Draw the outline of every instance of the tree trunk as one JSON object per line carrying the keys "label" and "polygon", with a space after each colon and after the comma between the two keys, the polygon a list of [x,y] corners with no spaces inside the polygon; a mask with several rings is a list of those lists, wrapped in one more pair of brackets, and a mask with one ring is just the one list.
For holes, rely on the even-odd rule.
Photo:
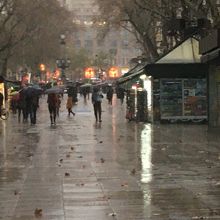
{"label": "tree trunk", "polygon": [[1,62],[0,67],[1,74],[5,79],[7,74],[7,69],[8,59],[6,58],[2,58],[0,61]]}

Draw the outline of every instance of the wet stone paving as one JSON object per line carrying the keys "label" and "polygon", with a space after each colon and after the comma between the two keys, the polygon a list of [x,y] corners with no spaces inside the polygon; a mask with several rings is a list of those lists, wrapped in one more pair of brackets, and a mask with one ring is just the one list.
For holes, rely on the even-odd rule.
{"label": "wet stone paving", "polygon": [[107,220],[174,220],[207,219],[220,220],[220,138],[218,132],[208,132],[207,125],[159,124],[138,123],[125,121],[126,104],[122,104],[114,97],[113,106],[108,105],[106,99],[103,100],[103,123],[95,123],[91,101],[85,102],[81,97],[74,109],[77,115],[68,117],[65,107],[66,95],[63,100],[59,118],[56,126],[50,126],[49,117],[46,102],[46,97],[41,97],[36,126],[29,123],[18,122],[16,115],[10,114],[8,121],[0,121],[0,220]]}

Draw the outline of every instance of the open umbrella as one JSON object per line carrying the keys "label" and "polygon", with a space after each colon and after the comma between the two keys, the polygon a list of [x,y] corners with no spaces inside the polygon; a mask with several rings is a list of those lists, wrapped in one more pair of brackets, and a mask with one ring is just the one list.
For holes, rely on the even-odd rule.
{"label": "open umbrella", "polygon": [[53,86],[55,87],[52,87],[48,89],[45,90],[45,93],[48,94],[54,93],[57,94],[62,94],[64,92],[63,89],[58,86]]}
{"label": "open umbrella", "polygon": [[41,94],[40,93],[39,90],[34,88],[35,87],[28,87],[24,89],[24,92],[27,97],[31,97],[37,95]]}
{"label": "open umbrella", "polygon": [[82,85],[81,84],[80,88],[89,87],[91,87],[93,85],[89,83],[86,83]]}

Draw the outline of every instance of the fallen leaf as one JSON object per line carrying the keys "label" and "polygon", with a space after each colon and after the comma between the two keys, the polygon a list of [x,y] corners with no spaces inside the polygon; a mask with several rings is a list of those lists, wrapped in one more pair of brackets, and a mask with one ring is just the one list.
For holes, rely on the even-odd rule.
{"label": "fallen leaf", "polygon": [[132,175],[135,175],[136,171],[134,168],[131,172]]}
{"label": "fallen leaf", "polygon": [[66,178],[68,176],[70,176],[70,174],[66,172],[65,174]]}
{"label": "fallen leaf", "polygon": [[192,217],[192,219],[200,219],[201,220],[206,218],[202,216],[194,216],[196,217]]}
{"label": "fallen leaf", "polygon": [[112,217],[116,216],[116,213],[109,213],[109,216],[114,216]]}
{"label": "fallen leaf", "polygon": [[209,208],[210,215],[218,215],[218,212],[215,210]]}
{"label": "fallen leaf", "polygon": [[216,186],[220,186],[220,182],[216,182],[215,186],[216,184]]}
{"label": "fallen leaf", "polygon": [[34,213],[35,215],[35,217],[40,218],[38,217],[42,217],[42,211],[44,210],[36,208]]}
{"label": "fallen leaf", "polygon": [[120,185],[123,187],[128,187],[128,183],[126,182]]}

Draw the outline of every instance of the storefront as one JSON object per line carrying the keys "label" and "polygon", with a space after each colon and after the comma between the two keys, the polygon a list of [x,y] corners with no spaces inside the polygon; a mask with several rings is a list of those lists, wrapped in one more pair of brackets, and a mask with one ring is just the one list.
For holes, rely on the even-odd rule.
{"label": "storefront", "polygon": [[207,121],[207,81],[206,77],[207,71],[207,66],[203,64],[148,64],[146,68],[147,73],[153,77],[153,103],[154,121],[165,121],[176,122],[180,121],[185,122],[189,121],[196,122]]}
{"label": "storefront", "polygon": [[146,76],[145,71],[145,69],[146,63],[141,63],[127,73],[117,81],[118,86],[123,88],[126,92],[126,105],[127,107],[126,118],[131,121],[132,120],[139,122],[150,122],[152,118],[152,114],[151,95],[152,91],[151,90],[151,84],[150,79]]}
{"label": "storefront", "polygon": [[207,36],[200,40],[200,54],[202,55],[201,59],[202,63],[206,63],[208,66],[208,92],[209,96],[208,103],[208,109],[209,127],[218,128],[220,127],[220,29],[216,29]]}
{"label": "storefront", "polygon": [[162,121],[164,120],[172,122],[199,122],[208,120],[208,110],[207,82],[208,66],[201,63],[199,52],[199,41],[194,38],[190,38],[182,42],[158,60],[153,64],[145,64],[144,68],[139,66],[140,69],[135,70],[126,76],[120,79],[119,83],[121,83],[128,87],[132,88],[132,85],[139,80],[144,73],[146,76],[144,82],[147,85],[142,88],[145,88],[147,92],[147,106],[151,109],[148,113],[148,118],[150,117],[152,121]]}

